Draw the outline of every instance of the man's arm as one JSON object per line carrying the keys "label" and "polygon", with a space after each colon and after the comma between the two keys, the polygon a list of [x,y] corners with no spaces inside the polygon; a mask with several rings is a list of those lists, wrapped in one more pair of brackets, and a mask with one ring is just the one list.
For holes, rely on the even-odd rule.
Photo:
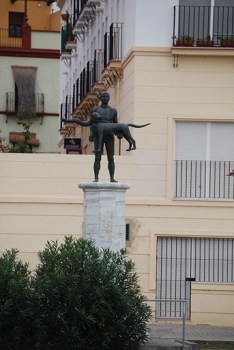
{"label": "man's arm", "polygon": [[117,114],[118,116],[117,111],[114,107],[113,110],[113,123],[118,123],[118,119]]}
{"label": "man's arm", "polygon": [[[118,123],[117,110],[115,109],[113,109],[113,123]],[[117,136],[118,139],[122,139],[123,137],[122,133],[118,133]]]}

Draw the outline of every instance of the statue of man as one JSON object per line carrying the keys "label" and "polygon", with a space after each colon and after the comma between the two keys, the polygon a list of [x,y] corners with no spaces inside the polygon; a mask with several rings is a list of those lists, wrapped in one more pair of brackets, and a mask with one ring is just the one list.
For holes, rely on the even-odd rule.
{"label": "statue of man", "polygon": [[[104,143],[106,149],[108,161],[108,168],[110,176],[110,182],[118,182],[114,178],[115,167],[114,158],[114,135],[112,131],[103,137],[102,143],[101,150],[95,152],[94,171],[94,182],[98,182],[99,176],[100,166]],[[118,123],[117,114],[117,110],[109,106],[108,104],[110,97],[109,93],[103,91],[100,96],[101,104],[100,106],[96,107],[91,111],[91,115],[96,112],[102,117],[102,123]],[[89,139],[91,141],[95,141],[95,138],[92,132],[92,119],[86,121],[82,121],[76,118],[74,118],[69,120],[63,119],[62,122],[69,122],[78,124],[85,127],[90,126],[91,131]],[[118,133],[117,136],[120,140],[122,138],[122,134]]]}
{"label": "statue of man", "polygon": [[108,162],[108,168],[110,176],[110,182],[117,182],[114,178],[115,167],[114,158],[114,134],[120,139],[124,138],[128,141],[129,145],[128,149],[126,151],[136,150],[136,143],[132,136],[130,132],[129,127],[142,128],[151,124],[149,123],[141,125],[129,124],[118,123],[117,114],[117,110],[109,106],[108,104],[110,97],[109,93],[105,92],[100,94],[101,105],[92,109],[91,114],[90,120],[86,121],[82,121],[76,118],[70,119],[71,120],[62,119],[63,122],[75,123],[79,125],[87,127],[90,126],[91,131],[90,135],[89,140],[95,142],[94,149],[95,156],[94,167],[94,182],[98,182],[99,178],[99,174],[101,163],[101,157],[103,152],[103,148],[104,144],[106,149]]}
{"label": "statue of man", "polygon": [[[101,159],[104,143],[106,148],[108,163],[108,168],[110,176],[110,182],[118,182],[114,178],[115,167],[114,158],[114,133],[109,133],[103,138],[102,147],[101,151],[95,152],[94,171],[94,175],[95,177],[94,182],[98,182],[99,173],[101,164]],[[118,123],[117,114],[117,110],[109,106],[108,103],[110,99],[109,93],[105,92],[100,94],[101,105],[94,108],[90,113],[97,112],[102,118],[102,123]],[[93,141],[92,130],[92,125],[91,128],[90,141]],[[122,138],[122,134],[118,134],[118,138]]]}

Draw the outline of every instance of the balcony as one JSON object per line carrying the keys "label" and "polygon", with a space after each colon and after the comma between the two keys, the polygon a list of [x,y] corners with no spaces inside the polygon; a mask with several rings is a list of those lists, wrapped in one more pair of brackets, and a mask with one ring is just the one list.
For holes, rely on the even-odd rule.
{"label": "balcony", "polygon": [[113,87],[123,78],[121,61],[123,57],[122,48],[122,35],[123,23],[112,23],[110,27],[110,32],[105,33],[104,38],[104,69],[102,73],[103,75],[103,79],[109,87]]}
{"label": "balcony", "polygon": [[74,0],[73,3],[73,18],[74,34],[77,35],[77,39],[81,42],[83,42],[89,30],[94,23],[96,18],[101,9],[100,7],[101,3],[101,2],[105,2],[107,0]]}
{"label": "balcony", "polygon": [[107,85],[113,87],[123,78],[121,62],[122,56],[122,23],[113,23],[110,27],[110,32],[106,33],[104,37],[104,49],[96,49],[94,53],[94,60],[88,62],[73,86],[73,95],[67,95],[65,103],[61,103],[60,120],[60,130],[64,129],[62,119],[66,119],[68,124],[72,116],[86,121],[89,118],[90,112],[94,107],[98,105],[100,93],[106,89]]}
{"label": "balcony", "polygon": [[209,47],[222,48],[234,48],[234,7],[206,6],[175,6],[174,9],[173,42],[173,46]]}
{"label": "balcony", "polygon": [[7,47],[22,47],[22,37],[15,37],[11,36],[8,28],[0,28],[0,46]]}
{"label": "balcony", "polygon": [[234,168],[234,161],[213,161],[191,160],[176,160],[174,163],[175,174],[174,179],[174,198],[179,199],[224,199],[234,199],[234,180],[231,176],[227,176]]}
{"label": "balcony", "polygon": [[[13,92],[7,92],[6,95],[6,108],[5,112],[7,116],[14,115],[16,115],[18,111],[19,104],[18,97],[17,93]],[[34,101],[35,107],[35,111],[37,116],[43,116],[44,112],[44,102],[45,104],[44,94],[38,93],[34,93],[35,97]]]}
{"label": "balcony", "polygon": [[120,60],[123,58],[122,49],[122,30],[123,24],[121,23],[112,23],[110,27],[110,32],[105,33],[104,38],[104,68],[106,68],[108,64],[109,61],[114,60]]}

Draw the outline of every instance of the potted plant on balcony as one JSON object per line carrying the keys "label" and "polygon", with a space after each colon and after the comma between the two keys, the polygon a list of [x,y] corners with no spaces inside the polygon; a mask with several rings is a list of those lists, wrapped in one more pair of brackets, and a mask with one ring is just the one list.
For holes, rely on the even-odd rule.
{"label": "potted plant on balcony", "polygon": [[71,15],[67,12],[66,11],[67,18],[66,23],[66,27],[65,32],[66,30],[66,35],[67,41],[74,41],[75,35],[74,37],[73,31],[73,27]]}
{"label": "potted plant on balcony", "polygon": [[211,40],[211,37],[208,33],[205,39],[204,38],[202,39],[198,38],[196,43],[197,47],[207,47],[205,46],[212,47],[214,43],[214,42],[215,41]]}
{"label": "potted plant on balcony", "polygon": [[234,47],[234,36],[229,36],[231,37],[219,37],[217,38],[221,41],[220,42],[221,47]]}
{"label": "potted plant on balcony", "polygon": [[67,21],[68,15],[66,12],[65,14],[61,14],[61,17],[63,21]]}
{"label": "potted plant on balcony", "polygon": [[177,39],[176,42],[176,46],[187,46],[192,47],[193,45],[193,37],[191,37],[188,35],[185,35],[181,36],[181,39]]}

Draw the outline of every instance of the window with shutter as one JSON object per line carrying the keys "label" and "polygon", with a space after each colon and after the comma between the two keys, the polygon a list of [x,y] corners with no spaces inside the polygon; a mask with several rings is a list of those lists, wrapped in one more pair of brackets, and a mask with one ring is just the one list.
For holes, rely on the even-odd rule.
{"label": "window with shutter", "polygon": [[9,12],[9,37],[22,37],[22,27],[24,23],[24,13],[13,12]]}
{"label": "window with shutter", "polygon": [[157,268],[156,283],[156,298],[162,302],[157,302],[156,318],[182,318],[183,304],[179,301],[187,299],[186,308],[186,317],[190,319],[191,308],[190,304],[191,298],[191,281],[211,283],[234,283],[234,238],[202,238],[180,237],[157,237],[157,257],[156,264]]}
{"label": "window with shutter", "polygon": [[234,192],[233,179],[227,176],[234,167],[234,156],[233,152],[234,144],[234,123],[224,122],[177,122],[175,134],[175,149],[174,194],[174,198],[212,198],[216,199],[221,198],[234,198]]}

